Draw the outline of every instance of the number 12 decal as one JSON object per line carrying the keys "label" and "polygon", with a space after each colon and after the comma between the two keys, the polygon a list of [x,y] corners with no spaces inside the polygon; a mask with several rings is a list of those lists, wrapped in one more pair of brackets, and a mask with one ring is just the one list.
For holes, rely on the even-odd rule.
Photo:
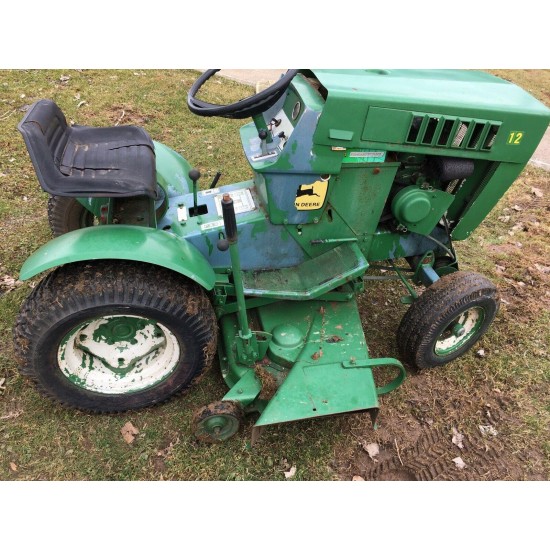
{"label": "number 12 decal", "polygon": [[508,144],[517,145],[519,145],[525,133],[517,131],[519,132],[511,132],[508,140]]}

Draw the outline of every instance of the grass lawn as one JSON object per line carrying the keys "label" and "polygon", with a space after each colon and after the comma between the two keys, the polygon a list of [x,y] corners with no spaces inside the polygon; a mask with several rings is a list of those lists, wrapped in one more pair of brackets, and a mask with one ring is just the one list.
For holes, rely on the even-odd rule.
{"label": "grass lawn", "polygon": [[[474,431],[480,415],[493,411],[500,420],[501,454],[509,466],[495,469],[491,479],[550,479],[550,404],[548,400],[550,337],[550,267],[549,174],[530,166],[469,241],[456,245],[464,268],[482,273],[497,283],[504,299],[501,311],[488,336],[469,355],[442,369],[419,375],[412,373],[401,389],[381,399],[381,434],[375,435],[361,414],[269,427],[253,449],[249,443],[254,418],[248,418],[239,434],[221,446],[198,445],[191,434],[190,423],[194,410],[223,396],[226,390],[216,365],[201,382],[165,405],[137,412],[114,415],[93,415],[66,409],[39,395],[31,384],[19,375],[13,356],[12,329],[17,312],[33,283],[17,284],[17,276],[24,259],[50,238],[46,213],[47,197],[39,186],[22,139],[16,128],[26,107],[42,97],[57,101],[69,120],[84,125],[136,124],[144,126],[153,138],[175,149],[203,172],[202,182],[209,182],[218,170],[223,172],[221,185],[249,179],[251,173],[237,138],[240,121],[192,116],[185,103],[187,90],[199,73],[188,70],[0,71],[0,305],[0,480],[285,480],[284,472],[296,466],[295,480],[351,479],[354,474],[369,477],[363,444],[376,439],[382,446],[396,443],[400,461],[417,444],[407,438],[406,428],[415,424],[447,434],[455,425],[465,432]],[[396,356],[393,334],[405,309],[398,300],[403,291],[397,283],[372,284],[360,300],[366,335],[373,356]],[[550,71],[517,71],[493,71],[522,85],[549,105]],[[224,79],[214,79],[207,90],[211,101],[228,103],[250,94],[250,88]],[[132,444],[125,443],[120,430],[129,421],[140,431]],[[384,423],[402,423],[403,432],[384,433]],[[437,403],[439,392],[447,392],[448,402]]]}

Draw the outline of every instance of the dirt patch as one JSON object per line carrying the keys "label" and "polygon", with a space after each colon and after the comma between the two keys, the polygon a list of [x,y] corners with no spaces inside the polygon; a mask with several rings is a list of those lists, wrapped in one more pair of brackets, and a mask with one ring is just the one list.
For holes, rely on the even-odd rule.
{"label": "dirt patch", "polygon": [[498,239],[502,242],[486,246],[490,258],[494,259],[494,271],[504,304],[512,314],[526,321],[530,316],[550,309],[550,261],[548,257],[547,248],[550,237],[550,225],[547,220],[550,209],[550,178],[528,170],[509,197],[509,205],[504,207],[498,219],[501,223]]}
{"label": "dirt patch", "polygon": [[[472,392],[450,385],[442,378],[439,382],[435,376],[428,379],[420,375],[410,378],[405,398],[408,414],[386,408],[381,416],[379,429],[373,431],[365,422],[365,417],[357,415],[350,419],[350,432],[358,444],[345,456],[340,455],[333,465],[341,479],[350,479],[356,474],[367,480],[393,481],[466,480],[543,480],[543,474],[537,470],[543,459],[542,454],[535,449],[518,447],[517,441],[509,440],[507,436],[517,422],[514,414],[518,405],[487,386],[478,387]],[[371,442],[376,442],[380,449],[379,454],[371,458],[364,447]],[[461,459],[464,468],[457,467],[456,459]],[[454,434],[460,434],[460,439],[453,440]]]}
{"label": "dirt patch", "polygon": [[115,125],[126,125],[143,126],[150,121],[150,117],[147,115],[142,113],[131,105],[126,105],[116,104],[107,110],[108,119]]}

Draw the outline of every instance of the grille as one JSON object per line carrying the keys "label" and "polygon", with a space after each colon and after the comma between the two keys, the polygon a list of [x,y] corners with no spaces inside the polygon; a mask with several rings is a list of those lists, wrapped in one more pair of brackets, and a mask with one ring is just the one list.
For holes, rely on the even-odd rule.
{"label": "grille", "polygon": [[405,143],[425,146],[482,151],[490,151],[493,146],[502,122],[473,119],[467,119],[459,117],[450,117],[441,115],[414,113]]}

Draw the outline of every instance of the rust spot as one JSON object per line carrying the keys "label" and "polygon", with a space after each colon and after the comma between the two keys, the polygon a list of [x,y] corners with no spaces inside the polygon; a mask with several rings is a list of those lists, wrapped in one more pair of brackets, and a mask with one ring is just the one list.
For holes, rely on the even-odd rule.
{"label": "rust spot", "polygon": [[326,339],[326,342],[331,343],[336,343],[344,340],[343,339],[343,338],[337,335],[333,335]]}
{"label": "rust spot", "polygon": [[320,350],[316,352],[310,357],[314,360],[317,360],[321,358],[323,356],[323,352],[324,351]]}

